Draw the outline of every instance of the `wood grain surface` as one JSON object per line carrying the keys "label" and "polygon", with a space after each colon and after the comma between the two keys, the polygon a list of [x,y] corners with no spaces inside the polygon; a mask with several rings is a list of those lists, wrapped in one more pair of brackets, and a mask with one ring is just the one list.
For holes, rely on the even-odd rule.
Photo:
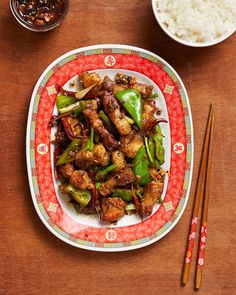
{"label": "wood grain surface", "polygon": [[[19,25],[12,16],[6,0],[0,0],[0,86],[1,92],[0,115],[0,129],[1,133],[0,148],[1,161],[0,178],[0,295],[17,294],[29,295],[46,294],[194,294],[194,267],[192,267],[189,283],[183,288],[180,282],[186,242],[192,208],[201,151],[210,101],[215,103],[215,124],[211,187],[209,210],[209,222],[205,262],[201,294],[236,294],[236,262],[235,239],[236,157],[236,34],[223,43],[213,47],[199,49],[187,47],[177,44],[164,34],[155,21],[152,11],[150,0],[117,1],[105,0],[73,0],[66,18],[60,27],[48,33],[35,33],[28,31]],[[32,90],[41,73],[50,62],[67,51],[84,46],[104,43],[114,43],[127,44],[141,47],[160,55],[174,67],[183,79],[189,94],[194,124],[195,150],[194,171],[190,197],[186,210],[178,224],[165,238],[145,248],[125,253],[97,253],[75,248],[66,244],[51,234],[40,221],[34,209],[28,185],[25,154],[26,121]]]}

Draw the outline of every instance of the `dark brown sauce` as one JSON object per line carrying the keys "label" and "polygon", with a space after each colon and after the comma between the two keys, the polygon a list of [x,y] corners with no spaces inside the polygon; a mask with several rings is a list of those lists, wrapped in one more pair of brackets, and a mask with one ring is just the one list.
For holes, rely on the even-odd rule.
{"label": "dark brown sauce", "polygon": [[34,25],[42,27],[42,26],[46,26],[50,25],[54,23],[61,18],[64,13],[66,8],[67,2],[66,0],[16,0],[15,3],[17,11],[20,17],[26,22],[31,25]]}

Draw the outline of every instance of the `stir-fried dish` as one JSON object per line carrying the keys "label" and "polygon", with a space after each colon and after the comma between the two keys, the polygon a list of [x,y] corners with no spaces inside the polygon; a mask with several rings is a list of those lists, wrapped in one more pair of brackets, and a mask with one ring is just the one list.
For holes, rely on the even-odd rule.
{"label": "stir-fried dish", "polygon": [[138,213],[141,217],[150,215],[155,204],[160,201],[164,184],[165,172],[161,167],[165,160],[165,150],[163,144],[163,136],[159,123],[168,121],[160,117],[161,111],[156,104],[157,94],[153,93],[153,87],[148,85],[137,82],[136,78],[119,73],[117,73],[113,80],[107,76],[102,78],[95,72],[85,72],[78,77],[84,88],[78,92],[69,92],[60,87],[56,102],[59,114],[51,119],[51,126],[58,126],[54,142],[55,147],[54,156],[56,176],[60,183],[59,188],[60,192],[70,196],[70,200],[77,212],[87,214],[99,214],[102,221],[114,223],[126,214]]}

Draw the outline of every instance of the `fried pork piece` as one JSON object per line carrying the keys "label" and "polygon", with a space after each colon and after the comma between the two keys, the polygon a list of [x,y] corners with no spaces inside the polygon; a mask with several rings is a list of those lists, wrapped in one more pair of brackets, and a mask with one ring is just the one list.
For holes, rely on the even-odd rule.
{"label": "fried pork piece", "polygon": [[128,76],[120,73],[119,72],[116,76],[115,80],[116,84],[114,89],[113,87],[113,93],[115,93],[119,91],[124,90],[128,88],[136,89],[138,91],[142,94],[143,98],[147,98],[151,96],[153,88],[153,86],[152,86],[137,82],[135,77]]}
{"label": "fried pork piece", "polygon": [[124,216],[125,214],[125,208],[126,204],[122,199],[118,197],[113,197],[115,198],[103,198],[101,204],[101,218],[103,221],[110,222],[114,222],[118,220]]}
{"label": "fried pork piece", "polygon": [[125,160],[125,156],[124,153],[118,150],[117,150],[113,152],[112,151],[111,159],[113,164],[116,164],[117,166],[114,171],[115,173],[116,171],[116,173],[120,171],[124,168],[126,164]]}
{"label": "fried pork piece", "polygon": [[112,92],[112,90],[115,84],[116,83],[107,76],[104,77],[106,78],[104,78],[102,83],[102,87],[104,90]]}
{"label": "fried pork piece", "polygon": [[155,101],[151,100],[144,100],[143,105],[143,125],[143,129],[146,130],[150,130],[153,128],[156,123],[156,119],[155,115],[157,114],[159,115],[161,114],[161,110],[157,107]]}
{"label": "fried pork piece", "polygon": [[144,196],[141,202],[140,208],[140,212],[142,215],[149,216],[152,212],[153,207],[157,202],[160,198],[163,190],[164,182],[164,178],[163,176],[160,180],[152,181],[148,184],[147,185],[144,190]]}
{"label": "fried pork piece", "polygon": [[85,89],[86,88],[96,83],[97,85],[90,90],[89,92],[91,95],[95,95],[99,92],[102,87],[102,80],[98,74],[94,72],[90,73],[89,72],[85,72],[85,73],[80,74],[79,79],[80,77],[80,81],[83,85]]}
{"label": "fried pork piece", "polygon": [[118,146],[118,143],[111,133],[109,133],[107,129],[104,127],[103,123],[98,114],[96,111],[97,110],[87,108],[83,110],[83,113],[86,118],[87,118],[91,126],[93,126],[96,132],[100,135],[105,146],[109,151],[115,150]]}
{"label": "fried pork piece", "polygon": [[109,154],[106,150],[104,146],[102,144],[98,144],[94,146],[93,153],[94,161],[96,164],[100,164],[101,166],[105,166],[109,161]]}
{"label": "fried pork piece", "polygon": [[116,84],[132,85],[136,83],[136,78],[134,77],[129,76],[121,73],[117,73],[115,77],[115,80]]}
{"label": "fried pork piece", "polygon": [[156,181],[164,181],[165,174],[167,173],[166,171],[162,169],[158,170],[154,168],[149,168],[149,173],[152,179]]}
{"label": "fried pork piece", "polygon": [[102,97],[102,103],[106,113],[109,117],[115,126],[120,135],[128,135],[131,131],[131,127],[125,116],[123,112],[121,112],[119,103],[117,101],[114,96],[109,93],[110,92],[105,91]]}
{"label": "fried pork piece", "polygon": [[129,158],[134,158],[140,147],[144,144],[142,136],[137,133],[138,132],[132,131],[131,132],[131,133],[126,136],[121,137],[120,142],[121,143],[120,150]]}
{"label": "fried pork piece", "polygon": [[62,148],[66,148],[70,142],[70,141],[67,136],[66,133],[63,128],[62,125],[59,124],[57,130],[56,134],[55,135],[55,139],[54,141],[56,146],[58,146]]}
{"label": "fried pork piece", "polygon": [[86,151],[78,151],[76,154],[76,164],[79,168],[86,169],[90,166],[94,164],[93,152],[88,150],[84,150]]}
{"label": "fried pork piece", "polygon": [[116,185],[116,181],[115,176],[114,178],[113,176],[109,178],[106,182],[102,183],[99,189],[99,193],[103,196],[106,196],[110,194],[112,190]]}
{"label": "fried pork piece", "polygon": [[125,168],[118,174],[114,176],[111,176],[106,182],[102,183],[99,189],[100,194],[104,196],[105,196],[109,195],[114,187],[122,187],[126,186],[126,185],[134,182],[135,180],[135,178],[131,168]]}
{"label": "fried pork piece", "polygon": [[148,85],[140,83],[136,82],[138,83],[133,84],[132,87],[134,89],[140,92],[143,98],[149,98],[151,96],[153,88],[153,86]]}
{"label": "fried pork piece", "polygon": [[87,150],[83,151],[80,151],[76,153],[76,162],[77,166],[81,168],[86,169],[90,166],[94,164],[105,166],[109,161],[109,154],[106,150],[104,146],[102,144],[98,144],[96,145],[95,145],[92,151]]}
{"label": "fried pork piece", "polygon": [[84,190],[89,189],[93,189],[94,187],[94,185],[92,181],[89,177],[86,171],[82,170],[74,170],[72,173],[72,174],[69,181],[70,181],[70,183],[76,187],[76,188]]}
{"label": "fried pork piece", "polygon": [[127,85],[121,84],[115,84],[112,89],[112,93],[114,94],[120,91],[121,91],[125,90],[129,88]]}
{"label": "fried pork piece", "polygon": [[98,109],[98,104],[99,100],[97,99],[90,99],[86,100],[85,108],[87,109],[91,109],[96,110]]}
{"label": "fried pork piece", "polygon": [[74,167],[72,163],[67,163],[65,164],[60,166],[59,171],[62,176],[68,179],[70,178],[74,170]]}
{"label": "fried pork piece", "polygon": [[116,182],[116,186],[121,187],[127,186],[126,185],[134,182],[135,181],[135,177],[133,173],[131,168],[130,167],[126,167],[128,168],[123,169],[119,174],[115,175]]}

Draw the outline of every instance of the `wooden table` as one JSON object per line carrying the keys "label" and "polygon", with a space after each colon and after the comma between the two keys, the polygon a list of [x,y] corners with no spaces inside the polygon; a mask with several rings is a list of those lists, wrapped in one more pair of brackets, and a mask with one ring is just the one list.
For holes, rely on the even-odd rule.
{"label": "wooden table", "polygon": [[[88,1],[84,0],[72,1],[68,15],[62,25],[56,30],[44,34],[30,32],[21,27],[14,19],[8,7],[8,1],[2,0],[0,6],[1,99],[0,124],[1,128],[0,213],[1,217],[0,226],[1,233],[0,252],[0,295],[13,294],[138,294],[193,294],[194,267],[189,282],[184,288],[180,283],[185,244],[187,237],[206,122],[210,102],[215,102],[216,116],[212,170],[213,168],[209,216],[209,223],[205,265],[201,294],[232,294],[236,287],[235,229],[234,222],[235,216],[236,168],[236,155],[235,151],[236,141],[236,34],[220,45],[202,49],[190,48],[177,44],[164,34],[155,21],[151,7],[151,1],[118,1],[100,0]],[[117,43],[134,45],[150,50],[167,60],[177,71],[185,83],[189,94],[193,117],[195,137],[195,160],[191,193],[185,213],[173,231],[160,241],[145,248],[125,253],[97,253],[74,248],[64,243],[50,233],[39,219],[33,207],[27,179],[25,151],[25,138],[27,114],[31,95],[34,85],[44,68],[57,57],[70,50],[84,46],[104,43]]]}

